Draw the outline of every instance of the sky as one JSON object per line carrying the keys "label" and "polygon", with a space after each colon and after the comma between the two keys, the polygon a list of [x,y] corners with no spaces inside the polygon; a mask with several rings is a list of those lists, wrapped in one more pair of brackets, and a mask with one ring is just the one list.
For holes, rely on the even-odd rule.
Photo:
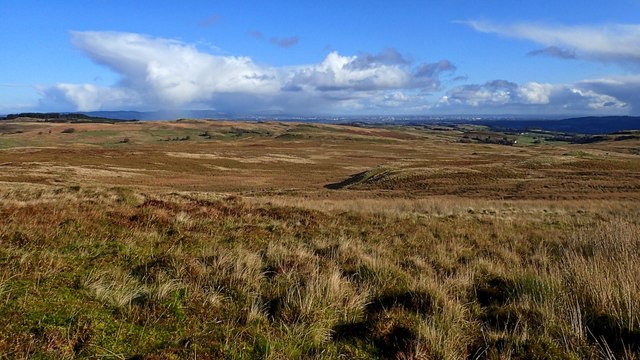
{"label": "sky", "polygon": [[288,0],[254,1],[85,0],[0,0],[0,114],[30,111],[171,110],[187,109],[210,110],[242,114],[353,115],[640,115],[640,0],[573,0],[555,1],[471,0],[373,1],[349,0],[299,1]]}

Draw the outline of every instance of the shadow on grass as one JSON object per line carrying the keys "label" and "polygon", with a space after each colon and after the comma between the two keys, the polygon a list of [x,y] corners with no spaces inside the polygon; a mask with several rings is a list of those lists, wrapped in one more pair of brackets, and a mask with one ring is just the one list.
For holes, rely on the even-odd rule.
{"label": "shadow on grass", "polygon": [[353,175],[346,179],[340,182],[328,184],[324,186],[325,188],[335,190],[343,189],[355,184],[361,182],[367,178],[368,172],[366,171],[364,172],[358,173]]}
{"label": "shadow on grass", "polygon": [[[337,341],[364,341],[372,343],[380,355],[384,358],[395,358],[406,356],[414,350],[419,340],[417,330],[407,324],[404,318],[407,313],[417,313],[423,315],[431,315],[434,309],[432,296],[425,292],[406,291],[402,292],[383,294],[375,298],[366,308],[365,321],[337,325],[333,329],[333,338]],[[386,316],[385,312],[393,309],[401,311],[392,312],[398,316],[392,317]]]}

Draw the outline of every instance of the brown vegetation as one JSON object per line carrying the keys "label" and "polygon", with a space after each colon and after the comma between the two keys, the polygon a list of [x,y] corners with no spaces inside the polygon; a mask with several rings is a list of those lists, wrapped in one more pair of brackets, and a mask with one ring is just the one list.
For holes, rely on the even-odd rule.
{"label": "brown vegetation", "polygon": [[[14,125],[25,132],[0,135],[0,229],[0,358],[318,358],[521,359],[638,358],[640,351],[640,220],[639,163],[634,140],[575,145],[496,145],[460,143],[458,130],[418,128],[348,128],[318,125],[182,121],[177,123],[75,124],[75,133],[61,134],[64,124]],[[189,141],[167,142],[163,139],[188,137]]]}

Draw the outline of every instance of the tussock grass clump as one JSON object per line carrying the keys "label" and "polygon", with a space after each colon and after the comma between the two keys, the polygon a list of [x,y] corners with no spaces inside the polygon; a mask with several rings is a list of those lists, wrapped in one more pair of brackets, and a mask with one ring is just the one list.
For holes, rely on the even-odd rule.
{"label": "tussock grass clump", "polygon": [[123,308],[130,307],[134,301],[141,299],[145,294],[144,286],[128,274],[121,272],[117,272],[116,274],[108,273],[99,274],[91,273],[82,281],[82,286],[91,292],[92,296],[108,305],[118,308]]}
{"label": "tussock grass clump", "polygon": [[495,215],[467,211],[469,203],[432,214],[416,213],[414,207],[387,212],[322,210],[244,201],[238,197],[205,200],[175,194],[150,196],[132,190],[95,189],[96,198],[89,199],[89,191],[82,188],[72,194],[61,191],[59,202],[0,202],[0,326],[0,357],[126,357],[188,358],[196,355],[214,358],[345,358],[450,359],[473,358],[516,359],[637,358],[640,350],[640,266],[639,224],[628,206],[618,212],[607,203],[603,212],[554,209],[539,217],[541,204],[523,203],[514,211],[514,203],[492,203]]}
{"label": "tussock grass clump", "polygon": [[578,301],[588,336],[605,348],[618,350],[627,349],[640,350],[640,230],[638,226],[625,221],[614,221],[590,233],[580,232],[572,238],[572,249],[566,256],[566,285],[573,290],[572,294]]}
{"label": "tussock grass clump", "polygon": [[181,288],[179,281],[172,279],[159,279],[147,284],[141,282],[134,277],[120,270],[99,273],[91,272],[82,280],[81,286],[90,292],[95,299],[104,303],[117,309],[128,309],[133,305],[159,304]]}
{"label": "tussock grass clump", "polygon": [[364,315],[364,308],[368,301],[369,295],[367,289],[358,289],[336,269],[321,271],[317,268],[307,279],[296,286],[289,287],[282,300],[281,309],[274,312],[273,316],[279,318],[286,322],[325,323],[329,329],[338,322],[350,322],[357,321]]}

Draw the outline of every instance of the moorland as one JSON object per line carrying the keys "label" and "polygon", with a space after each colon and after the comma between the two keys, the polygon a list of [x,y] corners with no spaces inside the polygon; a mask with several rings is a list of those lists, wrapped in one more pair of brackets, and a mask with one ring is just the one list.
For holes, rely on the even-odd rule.
{"label": "moorland", "polygon": [[287,359],[291,358],[526,359],[640,358],[640,135],[635,132],[602,136],[593,142],[571,143],[551,132],[504,133],[474,125],[357,126],[297,123],[184,120],[165,122],[93,123],[44,122],[26,117],[0,121],[0,358]]}

